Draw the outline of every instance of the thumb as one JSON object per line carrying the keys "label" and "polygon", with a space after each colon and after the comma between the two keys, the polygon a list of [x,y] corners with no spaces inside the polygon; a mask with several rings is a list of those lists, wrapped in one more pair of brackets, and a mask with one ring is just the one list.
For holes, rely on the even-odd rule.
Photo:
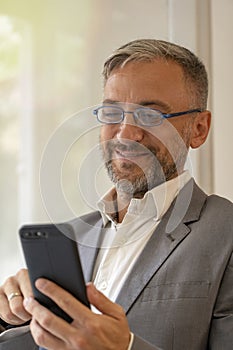
{"label": "thumb", "polygon": [[104,295],[104,294],[97,290],[93,283],[89,282],[91,283],[87,283],[87,296],[90,303],[103,314],[110,316],[114,318],[119,319],[124,315],[124,311],[123,310],[118,304],[114,303]]}

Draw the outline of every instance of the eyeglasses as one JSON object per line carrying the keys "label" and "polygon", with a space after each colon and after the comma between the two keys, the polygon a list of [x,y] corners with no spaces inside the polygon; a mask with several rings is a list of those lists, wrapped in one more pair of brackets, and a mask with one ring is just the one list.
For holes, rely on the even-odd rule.
{"label": "eyeglasses", "polygon": [[135,124],[140,125],[146,127],[158,126],[162,123],[164,119],[166,119],[178,116],[194,113],[199,113],[203,111],[200,109],[193,109],[185,111],[174,113],[169,114],[165,114],[158,110],[144,107],[137,108],[133,111],[126,111],[122,108],[118,106],[101,106],[93,110],[93,114],[96,115],[97,119],[100,123],[107,124],[118,124],[123,122],[126,113],[128,114],[132,114],[134,118]]}

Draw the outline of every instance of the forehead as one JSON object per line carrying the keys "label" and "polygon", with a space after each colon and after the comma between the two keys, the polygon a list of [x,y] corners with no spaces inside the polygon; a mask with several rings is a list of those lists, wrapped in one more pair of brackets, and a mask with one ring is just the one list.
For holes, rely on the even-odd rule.
{"label": "forehead", "polygon": [[151,62],[129,62],[124,67],[113,70],[106,82],[104,89],[104,98],[119,102],[127,102],[140,104],[141,101],[156,100],[160,100],[167,104],[175,107],[174,103],[186,103],[188,98],[187,88],[185,83],[184,74],[181,67],[177,64],[171,61],[168,61],[157,59]]}

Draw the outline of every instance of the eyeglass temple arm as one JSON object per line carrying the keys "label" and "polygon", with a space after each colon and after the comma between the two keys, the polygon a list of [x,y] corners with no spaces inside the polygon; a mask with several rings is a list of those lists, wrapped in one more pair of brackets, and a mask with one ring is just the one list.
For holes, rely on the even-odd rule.
{"label": "eyeglass temple arm", "polygon": [[191,110],[182,112],[173,113],[169,114],[163,114],[164,119],[165,118],[169,118],[182,115],[190,114],[195,113],[199,113],[203,111],[200,109],[195,109]]}

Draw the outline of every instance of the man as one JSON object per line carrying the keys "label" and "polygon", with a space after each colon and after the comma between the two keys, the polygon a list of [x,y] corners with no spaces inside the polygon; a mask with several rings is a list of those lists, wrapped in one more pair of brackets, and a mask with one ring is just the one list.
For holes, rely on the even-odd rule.
{"label": "man", "polygon": [[[33,300],[26,270],[22,270],[5,282],[0,291],[0,317],[8,324],[19,325],[29,320],[32,337],[27,333],[1,342],[0,349],[13,349],[12,344],[17,340],[18,349],[34,349],[32,336],[36,343],[47,349],[88,349],[147,350],[151,349],[230,350],[233,345],[233,260],[232,256],[233,238],[233,206],[229,201],[213,195],[208,196],[200,190],[184,167],[189,147],[198,148],[205,142],[210,128],[210,112],[206,110],[208,85],[205,68],[198,58],[185,48],[164,41],[150,40],[136,40],[121,47],[105,62],[104,71],[105,84],[103,105],[93,112],[102,124],[100,142],[108,173],[115,186],[99,203],[100,211],[71,222],[76,231],[82,233],[83,240],[80,252],[87,283],[87,294],[93,310],[89,310],[60,287],[44,279],[40,279],[35,283],[38,289],[50,297],[74,319],[70,325]],[[103,235],[101,250],[83,243],[97,241]]]}

